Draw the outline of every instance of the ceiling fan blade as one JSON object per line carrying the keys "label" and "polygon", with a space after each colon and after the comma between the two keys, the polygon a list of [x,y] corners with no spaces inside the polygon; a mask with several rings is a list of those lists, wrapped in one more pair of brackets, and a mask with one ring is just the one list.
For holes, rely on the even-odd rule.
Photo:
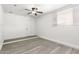
{"label": "ceiling fan blade", "polygon": [[37,13],[35,13],[35,16],[37,16]]}
{"label": "ceiling fan blade", "polygon": [[24,10],[30,11],[32,10],[26,9]]}
{"label": "ceiling fan blade", "polygon": [[35,12],[39,13],[43,13],[44,12],[38,11]]}
{"label": "ceiling fan blade", "polygon": [[33,12],[30,12],[26,14],[31,14]]}

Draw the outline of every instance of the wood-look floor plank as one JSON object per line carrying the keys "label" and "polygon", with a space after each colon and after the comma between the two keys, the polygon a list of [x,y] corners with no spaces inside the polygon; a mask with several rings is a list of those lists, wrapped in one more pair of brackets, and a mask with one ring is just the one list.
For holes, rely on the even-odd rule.
{"label": "wood-look floor plank", "polygon": [[71,54],[79,54],[79,49],[75,49],[73,48],[71,52]]}
{"label": "wood-look floor plank", "polygon": [[36,38],[28,40],[12,43],[4,45],[1,51],[0,50],[0,54],[79,54],[79,50],[78,49],[74,49],[70,47],[68,47],[64,45],[53,42],[45,39],[39,38]]}

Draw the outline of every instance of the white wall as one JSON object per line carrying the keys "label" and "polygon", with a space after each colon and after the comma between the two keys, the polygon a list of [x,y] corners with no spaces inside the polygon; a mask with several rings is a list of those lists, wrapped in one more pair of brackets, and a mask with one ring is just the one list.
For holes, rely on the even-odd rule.
{"label": "white wall", "polygon": [[[37,19],[37,25],[38,31],[37,29],[38,35],[39,36],[46,39],[53,41],[58,42],[62,44],[63,44],[77,48],[79,48],[79,26],[53,26],[53,20],[57,20],[55,18],[55,13],[51,13],[44,15],[41,17]],[[75,17],[74,21],[76,19]],[[79,10],[77,10],[78,11],[79,13]],[[78,19],[79,21],[79,18]]]}
{"label": "white wall", "polygon": [[4,24],[4,38],[5,40],[8,39],[14,38],[27,36],[34,35],[35,35],[35,22],[33,18],[29,16],[22,16],[13,14],[5,13],[4,19],[5,17],[4,21],[5,19]]}
{"label": "white wall", "polygon": [[3,37],[2,33],[4,32],[2,31],[3,25],[3,12],[1,4],[0,7],[0,51],[2,47]]}

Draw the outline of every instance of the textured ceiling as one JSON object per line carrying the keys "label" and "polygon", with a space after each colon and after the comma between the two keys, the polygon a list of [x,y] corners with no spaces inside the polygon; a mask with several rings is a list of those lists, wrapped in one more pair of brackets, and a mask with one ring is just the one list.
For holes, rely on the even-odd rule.
{"label": "textured ceiling", "polygon": [[68,4],[16,4],[16,6],[13,5],[15,4],[4,4],[2,5],[4,12],[5,12],[17,14],[22,15],[27,15],[28,11],[24,10],[25,9],[31,9],[33,7],[37,7],[39,10],[45,12],[43,13],[47,13],[55,10],[62,7],[66,6]]}

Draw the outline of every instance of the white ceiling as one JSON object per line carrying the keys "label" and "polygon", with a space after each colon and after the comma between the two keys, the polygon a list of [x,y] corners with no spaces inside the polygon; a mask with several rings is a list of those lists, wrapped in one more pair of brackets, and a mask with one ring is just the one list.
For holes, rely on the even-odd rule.
{"label": "white ceiling", "polygon": [[66,6],[68,4],[16,4],[16,8],[14,5],[15,4],[4,4],[2,5],[3,7],[4,12],[6,12],[18,14],[23,15],[27,15],[28,11],[24,10],[25,9],[31,9],[33,7],[37,7],[39,10],[44,12],[45,13],[50,12],[62,7]]}

